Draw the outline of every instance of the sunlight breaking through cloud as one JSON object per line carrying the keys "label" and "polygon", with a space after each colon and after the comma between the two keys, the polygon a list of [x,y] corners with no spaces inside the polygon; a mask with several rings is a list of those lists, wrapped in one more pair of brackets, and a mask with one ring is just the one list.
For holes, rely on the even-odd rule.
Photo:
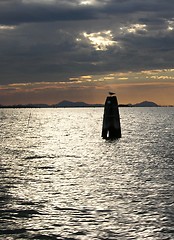
{"label": "sunlight breaking through cloud", "polygon": [[121,27],[120,30],[121,30],[123,34],[129,33],[136,34],[144,32],[147,32],[147,28],[146,30],[147,26],[144,24],[130,24],[132,25]]}
{"label": "sunlight breaking through cloud", "polygon": [[169,31],[173,31],[174,29],[174,20],[170,20],[169,22],[168,20],[168,26],[167,30]]}
{"label": "sunlight breaking through cloud", "polygon": [[97,3],[96,0],[82,0],[82,2],[81,0],[79,4],[82,5],[95,5]]}
{"label": "sunlight breaking through cloud", "polygon": [[12,30],[16,29],[16,26],[2,25],[0,25],[0,30]]}
{"label": "sunlight breaking through cloud", "polygon": [[[90,33],[84,32],[83,35],[96,50],[101,51],[105,51],[111,46],[118,45],[118,42],[113,40],[113,35],[111,31],[112,30],[108,30],[106,31],[96,32]],[[79,40],[81,39],[76,39]]]}

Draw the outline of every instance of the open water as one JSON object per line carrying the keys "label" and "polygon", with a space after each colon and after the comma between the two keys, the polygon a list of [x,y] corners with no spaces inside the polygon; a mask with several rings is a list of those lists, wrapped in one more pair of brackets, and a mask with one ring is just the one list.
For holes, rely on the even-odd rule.
{"label": "open water", "polygon": [[103,140],[101,136],[103,112],[103,108],[43,109],[0,109],[0,217],[0,239],[4,240],[23,239],[43,239],[88,240],[100,239],[105,240],[120,240],[142,239],[153,240],[174,239],[174,108],[120,108],[122,138],[114,141]]}

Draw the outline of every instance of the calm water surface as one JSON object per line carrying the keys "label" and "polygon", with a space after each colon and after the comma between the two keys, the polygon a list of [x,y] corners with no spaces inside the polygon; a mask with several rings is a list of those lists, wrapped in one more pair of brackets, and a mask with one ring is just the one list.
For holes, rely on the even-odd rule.
{"label": "calm water surface", "polygon": [[174,108],[120,108],[122,138],[114,141],[106,141],[101,138],[103,112],[102,108],[77,109],[0,109],[0,134],[1,138],[0,147],[0,232],[0,239],[63,239],[67,240],[120,239],[126,240],[133,239],[146,239],[151,240],[174,239]]}

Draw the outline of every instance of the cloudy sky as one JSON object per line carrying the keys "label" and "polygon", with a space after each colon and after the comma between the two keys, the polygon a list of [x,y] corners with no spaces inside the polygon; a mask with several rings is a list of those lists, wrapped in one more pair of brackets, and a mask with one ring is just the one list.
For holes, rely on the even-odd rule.
{"label": "cloudy sky", "polygon": [[174,0],[49,0],[0,0],[0,104],[37,103],[56,103],[64,99],[74,101],[85,101],[89,103],[103,103],[108,91],[116,91],[119,103],[134,103],[146,100],[153,101],[162,105],[174,104]]}

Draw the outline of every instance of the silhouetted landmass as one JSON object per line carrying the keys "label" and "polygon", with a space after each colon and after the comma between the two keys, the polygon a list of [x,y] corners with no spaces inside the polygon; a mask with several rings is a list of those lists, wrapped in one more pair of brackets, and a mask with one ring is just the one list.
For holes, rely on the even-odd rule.
{"label": "silhouetted landmass", "polygon": [[64,108],[68,107],[66,108],[81,107],[102,107],[105,105],[101,104],[90,104],[83,102],[73,102],[65,100],[63,101],[62,101],[56,104],[51,105],[45,104],[29,104],[21,105],[23,104],[13,105],[0,105],[0,108]]}
{"label": "silhouetted landmass", "polygon": [[[84,107],[104,107],[104,104],[90,104],[83,102],[74,102],[65,100],[55,104],[51,105],[45,104],[28,104],[24,105],[20,104],[16,105],[1,105],[0,103],[0,108],[67,108]],[[144,101],[139,103],[133,104],[119,104],[119,107],[159,107],[161,106],[156,104],[156,103],[148,101]],[[173,107],[171,104],[169,107]]]}
{"label": "silhouetted landmass", "polygon": [[132,105],[135,107],[159,107],[159,105],[155,104],[157,103],[147,101],[143,101],[143,102]]}
{"label": "silhouetted landmass", "polygon": [[73,102],[65,100],[63,101],[62,101],[56,104],[52,105],[52,107],[102,107],[105,105],[101,104],[90,104],[83,102]]}
{"label": "silhouetted landmass", "polygon": [[0,108],[47,108],[52,107],[46,104],[28,104],[24,105],[22,104],[18,104],[16,105],[0,105]]}

